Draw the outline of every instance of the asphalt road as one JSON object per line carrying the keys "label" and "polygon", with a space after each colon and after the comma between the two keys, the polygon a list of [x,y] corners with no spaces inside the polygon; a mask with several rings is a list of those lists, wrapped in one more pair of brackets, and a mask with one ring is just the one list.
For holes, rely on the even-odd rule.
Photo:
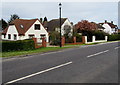
{"label": "asphalt road", "polygon": [[32,55],[27,57],[7,59],[8,60],[3,60],[2,64],[3,68],[2,70],[3,76],[2,74],[3,80],[2,80],[4,84],[13,83],[118,83],[118,52],[120,45],[120,43],[118,46],[118,42],[113,42],[115,43],[97,44],[99,45],[83,46],[79,47],[60,51],[47,53],[35,55]]}

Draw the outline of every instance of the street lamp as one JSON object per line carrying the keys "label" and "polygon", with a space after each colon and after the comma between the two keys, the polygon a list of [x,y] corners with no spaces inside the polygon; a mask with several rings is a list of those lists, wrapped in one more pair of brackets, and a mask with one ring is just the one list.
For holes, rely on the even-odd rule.
{"label": "street lamp", "polygon": [[61,8],[62,4],[60,2],[59,5],[60,16],[59,20],[60,18],[60,47],[62,47],[61,42]]}

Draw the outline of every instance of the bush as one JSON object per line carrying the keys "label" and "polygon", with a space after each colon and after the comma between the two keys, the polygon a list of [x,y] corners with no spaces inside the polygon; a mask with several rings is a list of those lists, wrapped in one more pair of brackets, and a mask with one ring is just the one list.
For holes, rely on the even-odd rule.
{"label": "bush", "polygon": [[102,31],[97,30],[93,31],[89,31],[83,30],[82,33],[83,36],[87,36],[88,37],[87,40],[89,42],[93,41],[92,40],[92,36],[96,36],[96,40],[104,40],[106,35],[108,35],[108,34]]}
{"label": "bush", "polygon": [[96,36],[96,40],[105,40],[105,36],[108,35],[108,34],[102,31],[96,30],[98,31],[95,31],[93,35]]}
{"label": "bush", "polygon": [[51,32],[50,35],[49,39],[50,43],[50,45],[59,45],[60,43],[60,34],[58,32],[54,31],[55,32]]}
{"label": "bush", "polygon": [[73,37],[70,37],[66,34],[64,34],[65,39],[65,43],[73,43]]}
{"label": "bush", "polygon": [[108,41],[113,41],[120,40],[120,34],[113,34],[108,36]]}
{"label": "bush", "polygon": [[17,41],[3,41],[2,44],[2,51],[5,52],[14,51],[27,50],[35,49],[34,42],[33,40],[21,40]]}
{"label": "bush", "polygon": [[77,34],[73,36],[76,36],[76,42],[82,42],[82,35],[81,35],[77,33]]}
{"label": "bush", "polygon": [[94,32],[92,31],[82,30],[82,34],[83,36],[87,36],[87,40],[88,42],[92,42],[92,37]]}

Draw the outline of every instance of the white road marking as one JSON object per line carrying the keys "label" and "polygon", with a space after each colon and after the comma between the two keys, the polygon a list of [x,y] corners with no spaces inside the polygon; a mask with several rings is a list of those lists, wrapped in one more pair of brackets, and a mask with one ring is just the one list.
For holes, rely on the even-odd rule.
{"label": "white road marking", "polygon": [[120,47],[116,47],[113,49],[117,49],[120,48]]}
{"label": "white road marking", "polygon": [[54,51],[56,52],[51,52],[40,54],[41,55],[45,55],[57,53],[62,52],[64,51]]}
{"label": "white road marking", "polygon": [[109,51],[110,50],[107,50],[94,54],[87,56],[88,58],[94,56],[104,53]]}
{"label": "white road marking", "polygon": [[6,83],[4,84],[8,84],[16,82],[27,78],[33,77],[33,76],[41,74],[55,69],[68,65],[72,63],[72,61],[70,62],[56,66],[42,71],[35,73],[32,74],[24,77],[13,80]]}

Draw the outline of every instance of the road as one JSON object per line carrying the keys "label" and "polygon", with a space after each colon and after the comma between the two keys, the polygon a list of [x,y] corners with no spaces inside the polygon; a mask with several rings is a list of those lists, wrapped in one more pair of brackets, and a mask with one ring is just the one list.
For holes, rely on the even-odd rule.
{"label": "road", "polygon": [[89,45],[82,46],[75,48],[68,49],[59,51],[41,54],[33,55],[26,57],[11,59],[3,60],[2,65],[3,63],[3,83],[7,84],[12,83],[118,83],[118,51],[120,47],[120,42],[114,42],[112,43],[108,43],[93,45],[87,46]]}

